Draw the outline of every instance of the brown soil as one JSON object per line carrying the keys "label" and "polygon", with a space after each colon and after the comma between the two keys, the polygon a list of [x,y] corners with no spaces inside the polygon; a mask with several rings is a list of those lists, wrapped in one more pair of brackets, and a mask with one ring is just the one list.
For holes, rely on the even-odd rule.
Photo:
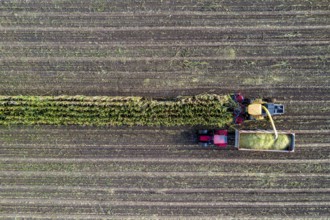
{"label": "brown soil", "polygon": [[[0,53],[0,95],[134,95],[150,97],[175,97],[179,95],[193,95],[206,92],[224,94],[240,91],[250,97],[273,97],[285,105],[286,114],[275,118],[278,129],[293,130],[296,134],[296,150],[293,154],[228,151],[204,149],[197,146],[193,137],[197,128],[185,127],[174,128],[128,127],[84,127],[68,126],[0,127],[0,218],[34,218],[97,219],[111,217],[115,219],[131,218],[160,219],[222,219],[229,217],[241,219],[274,217],[281,218],[328,218],[330,205],[329,172],[330,121],[329,94],[329,1],[272,0],[260,1],[212,1],[206,0],[180,1],[90,1],[24,1],[6,1],[0,2]],[[251,123],[241,127],[253,128],[261,125]],[[262,126],[270,128],[269,123],[263,121]]]}

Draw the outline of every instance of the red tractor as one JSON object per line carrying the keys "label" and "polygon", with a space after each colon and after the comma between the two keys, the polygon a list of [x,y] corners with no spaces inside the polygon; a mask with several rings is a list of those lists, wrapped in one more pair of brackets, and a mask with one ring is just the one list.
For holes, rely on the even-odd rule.
{"label": "red tractor", "polygon": [[198,141],[201,146],[205,147],[214,146],[222,148],[226,148],[227,147],[227,143],[228,131],[226,130],[199,130],[198,133]]}

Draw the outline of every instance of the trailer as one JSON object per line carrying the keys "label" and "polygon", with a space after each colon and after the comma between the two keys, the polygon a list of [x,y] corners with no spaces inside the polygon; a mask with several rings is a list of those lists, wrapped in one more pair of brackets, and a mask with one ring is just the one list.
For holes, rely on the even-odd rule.
{"label": "trailer", "polygon": [[283,131],[278,131],[278,137],[274,139],[274,134],[272,130],[235,130],[235,148],[239,150],[254,151],[261,151],[284,152],[294,152],[295,146],[295,134],[291,132]]}
{"label": "trailer", "polygon": [[235,130],[235,132],[229,132],[225,129],[214,129],[210,130],[198,130],[198,142],[200,146],[207,148],[230,149],[242,150],[247,151],[257,151],[280,152],[294,152],[295,146],[295,134],[291,132],[283,131],[278,131],[276,136],[272,130]]}

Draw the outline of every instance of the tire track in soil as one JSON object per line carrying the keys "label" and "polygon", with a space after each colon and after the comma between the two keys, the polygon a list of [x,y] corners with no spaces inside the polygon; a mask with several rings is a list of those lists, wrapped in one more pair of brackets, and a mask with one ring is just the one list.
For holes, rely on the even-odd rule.
{"label": "tire track in soil", "polygon": [[[208,47],[231,46],[259,47],[282,46],[328,46],[330,41],[324,39],[320,41],[288,41],[284,42],[278,41],[268,41],[256,42],[252,41],[246,42],[235,42],[221,41],[215,42],[201,41],[197,43],[193,41],[173,42],[139,42],[139,44],[127,42],[125,45],[114,42],[94,43],[90,42],[89,44],[79,42],[75,42],[74,44],[66,42],[28,42],[12,41],[10,45],[1,41],[0,44],[3,47],[39,47],[58,47],[62,46],[66,48],[76,47],[81,49],[85,48],[96,47],[114,47],[137,48],[151,48],[178,47]],[[286,49],[291,49],[290,47]]]}
{"label": "tire track in soil", "polygon": [[283,159],[249,159],[223,159],[222,158],[216,159],[209,159],[205,163],[205,159],[191,158],[182,158],[182,160],[178,160],[175,158],[133,158],[129,159],[125,158],[76,158],[73,159],[69,158],[55,158],[51,157],[37,158],[6,157],[2,157],[0,160],[7,164],[11,164],[12,163],[16,165],[20,163],[35,163],[39,164],[44,163],[58,163],[62,165],[68,163],[75,163],[79,164],[90,163],[103,163],[107,164],[114,163],[129,163],[129,162],[133,164],[138,163],[147,163],[171,164],[184,164],[195,163],[199,165],[204,163],[205,164],[234,164],[247,164],[250,166],[260,164],[278,164],[280,165],[290,163],[291,165],[296,164],[326,164],[330,163],[328,159],[319,159],[307,160],[293,159],[289,160]]}
{"label": "tire track in soil", "polygon": [[5,144],[1,149],[1,156],[7,158],[25,157],[28,158],[72,158],[100,159],[111,158],[126,158],[155,159],[160,157],[166,160],[170,158],[179,160],[181,158],[184,160],[191,158],[192,162],[196,159],[226,159],[230,160],[243,158],[242,163],[246,162],[246,160],[261,159],[278,159],[279,155],[283,159],[287,159],[290,164],[290,160],[310,160],[329,159],[328,149],[329,149],[327,142],[324,146],[315,146],[306,144],[306,147],[301,147],[297,146],[295,153],[291,154],[266,153],[256,152],[238,152],[234,150],[230,151],[202,149],[196,145],[176,145],[154,146],[151,144],[139,146],[131,146],[127,147],[118,145],[119,146],[108,147],[96,146],[84,147],[81,145],[74,145],[77,147],[64,147],[60,145],[49,145],[48,147],[44,147],[36,145],[32,147],[5,147]]}
{"label": "tire track in soil", "polygon": [[210,174],[211,175],[193,176],[186,176],[183,174],[180,176],[166,176],[166,172],[160,176],[143,175],[143,176],[138,175],[134,176],[124,175],[118,176],[114,175],[100,176],[92,174],[88,175],[70,175],[71,173],[64,175],[47,175],[47,172],[42,172],[46,175],[44,175],[39,171],[39,175],[35,175],[27,173],[22,175],[12,174],[16,172],[8,172],[8,175],[1,174],[3,185],[37,185],[76,186],[83,185],[87,187],[94,187],[98,186],[119,188],[117,187],[138,188],[252,188],[256,189],[263,188],[270,188],[274,189],[279,188],[299,188],[303,189],[316,188],[327,188],[329,185],[329,179],[328,175],[314,176],[296,176],[290,175],[282,176],[274,174],[257,174],[243,177],[244,181],[242,181],[242,176],[236,175],[218,176]]}
{"label": "tire track in soil", "polygon": [[[76,206],[99,205],[97,204],[103,205],[110,206],[108,205],[115,206],[134,206],[138,205],[134,202],[118,201],[113,201],[111,204],[107,202],[99,201],[85,201],[81,200],[79,201],[75,201],[51,200],[53,201],[38,199],[29,199],[31,200],[18,199],[6,200],[5,198],[4,202],[11,205],[15,204],[21,204],[23,205],[27,203],[36,204],[40,203],[46,206],[56,205],[63,206],[67,205],[68,206]],[[229,207],[255,207],[253,206],[262,207],[269,207],[271,206],[276,207],[280,206],[281,207],[285,206],[289,207],[296,206],[289,202],[278,203],[272,202],[261,202],[249,203],[241,202],[237,203],[225,202],[227,203],[217,202],[219,203],[213,203],[213,207],[214,206]],[[204,202],[188,202],[184,203],[170,202],[167,203],[163,202],[139,202],[141,206],[159,206],[182,207],[180,206],[205,207],[210,206],[212,203]],[[297,202],[297,205],[306,206],[313,206],[317,205],[321,207],[325,207],[329,205],[329,202],[312,202],[308,204],[304,202]]]}
{"label": "tire track in soil", "polygon": [[27,158],[23,161],[16,158],[0,158],[0,161],[4,162],[0,170],[1,171],[28,171],[67,172],[159,172],[157,171],[168,172],[174,171],[177,172],[194,172],[198,169],[198,172],[210,172],[214,173],[218,172],[237,173],[244,171],[245,173],[252,172],[256,170],[261,173],[285,173],[289,174],[302,173],[306,175],[311,174],[330,174],[329,163],[328,159],[308,160],[310,162],[295,162],[298,160],[270,160],[270,162],[263,160],[250,161],[242,159],[243,160],[233,160],[233,159],[210,161],[209,162],[187,159],[183,162],[180,163],[173,159],[169,160],[164,159],[156,160],[152,158],[145,158],[138,160],[134,160],[130,161],[124,158],[116,158],[112,160],[109,158],[103,160],[101,159],[94,159],[77,158],[73,159],[65,158],[48,158],[40,161],[36,158]]}
{"label": "tire track in soil", "polygon": [[[206,188],[202,189],[198,188],[192,189],[174,189],[170,188],[166,189],[153,188],[153,189],[134,188],[130,189],[120,188],[112,188],[74,187],[64,186],[60,188],[53,186],[18,186],[4,187],[0,188],[0,195],[5,198],[15,192],[15,198],[11,199],[24,199],[24,196],[33,199],[49,199],[50,197],[58,200],[63,199],[73,200],[78,198],[84,200],[90,199],[102,201],[104,202],[113,200],[120,201],[133,201],[140,202],[138,201],[173,202],[207,202],[211,201],[218,202],[234,202],[237,196],[241,196],[241,202],[282,202],[328,202],[329,198],[328,193],[330,189],[286,189],[282,190],[266,189],[247,189],[243,190],[238,188],[230,189],[210,189]],[[257,193],[262,196],[259,197]]]}
{"label": "tire track in soil", "polygon": [[[172,27],[166,28],[127,28],[123,29],[97,28],[93,32],[89,27],[85,30],[75,27],[75,31],[68,28],[41,28],[28,30],[28,28],[1,28],[0,40],[4,42],[16,41],[25,42],[37,42],[41,41],[56,42],[87,42],[112,42],[123,43],[128,42],[135,43],[151,41],[155,42],[176,41],[189,41],[198,42],[207,39],[211,42],[215,42],[221,40],[229,40],[231,42],[243,41],[248,39],[251,41],[268,41],[272,40],[279,41],[294,41],[304,40],[315,41],[325,40],[329,41],[329,26],[317,26],[303,27],[299,26],[281,27],[267,27],[261,28],[257,27],[253,28],[207,28],[203,27],[173,28]],[[288,36],[288,32],[294,33],[299,32],[299,34],[293,34]]]}
{"label": "tire track in soil", "polygon": [[[252,26],[256,24],[263,25],[271,24],[275,26],[284,26],[289,23],[293,23],[300,26],[309,25],[314,25],[316,26],[328,24],[326,17],[330,14],[325,11],[320,11],[316,13],[297,12],[293,13],[281,14],[281,18],[278,17],[278,13],[266,14],[255,14],[245,13],[241,14],[229,13],[199,13],[195,14],[179,13],[157,13],[153,14],[145,13],[124,13],[126,14],[118,13],[98,13],[97,15],[90,13],[83,13],[79,14],[71,13],[47,13],[46,15],[42,13],[37,14],[35,13],[17,13],[14,15],[10,14],[1,16],[3,22],[1,27],[10,27],[14,25],[24,28],[29,27],[37,28],[42,27],[53,27],[60,26],[66,28],[73,28],[88,27],[93,28],[98,27],[111,28],[115,27],[120,29],[124,25],[127,27],[157,27],[161,26],[168,27],[183,27],[206,26],[212,27],[227,26],[236,26],[245,27]],[[246,16],[244,20],[242,20],[242,16]],[[144,23],[140,23],[142,19]]]}
{"label": "tire track in soil", "polygon": [[0,175],[5,177],[7,176],[22,177],[26,176],[31,177],[64,177],[68,176],[73,177],[86,177],[90,176],[97,177],[154,177],[164,177],[168,178],[175,177],[211,177],[258,177],[262,176],[277,177],[295,177],[299,178],[312,177],[321,177],[329,178],[330,174],[318,173],[278,173],[274,174],[264,173],[256,173],[238,172],[234,173],[222,172],[213,172],[207,173],[199,171],[189,172],[179,172],[173,171],[169,172],[157,171],[149,172],[143,171],[139,171],[129,172],[131,171],[123,172],[96,172],[92,171],[78,172],[67,173],[69,172],[55,171],[51,172],[45,171],[0,171]]}
{"label": "tire track in soil", "polygon": [[[234,208],[227,207],[223,208],[219,207],[191,207],[189,206],[177,208],[178,207],[156,207],[140,206],[134,207],[128,206],[116,207],[96,205],[97,206],[78,207],[69,207],[65,208],[56,206],[57,207],[46,206],[36,207],[32,206],[30,211],[23,207],[21,208],[22,212],[28,214],[23,214],[23,216],[33,213],[37,216],[45,216],[44,213],[55,213],[51,216],[55,218],[65,216],[70,218],[77,217],[90,218],[90,216],[94,216],[92,219],[95,219],[95,216],[99,216],[101,218],[105,218],[110,215],[122,216],[118,219],[130,219],[133,217],[137,217],[138,219],[149,218],[149,215],[154,216],[158,216],[150,219],[175,219],[173,216],[179,216],[188,219],[208,219],[211,217],[218,218],[224,216],[232,216],[234,212],[236,216],[250,216],[242,219],[250,219],[253,217],[261,216],[270,218],[279,213],[288,216],[295,216],[298,218],[302,218],[307,215],[312,219],[323,217],[326,218],[328,213],[327,211],[327,207],[302,207],[301,209],[294,207],[248,207],[232,207]],[[15,208],[10,206],[5,208],[10,213],[15,212]],[[201,218],[195,218],[200,215],[204,216]],[[49,219],[50,214],[46,215]],[[63,215],[59,214],[63,212]],[[267,212],[267,215],[263,214]],[[21,214],[17,215],[21,217]],[[222,218],[226,220],[226,217]],[[221,215],[218,214],[220,211]]]}

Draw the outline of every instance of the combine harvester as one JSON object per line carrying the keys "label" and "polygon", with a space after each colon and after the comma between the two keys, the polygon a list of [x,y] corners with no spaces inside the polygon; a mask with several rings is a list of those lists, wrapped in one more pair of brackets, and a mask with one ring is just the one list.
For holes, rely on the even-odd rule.
{"label": "combine harvester", "polygon": [[235,147],[233,148],[239,150],[256,151],[291,152],[294,152],[295,144],[295,134],[291,132],[281,131],[277,131],[275,124],[272,118],[273,115],[279,115],[284,114],[284,106],[280,104],[274,104],[272,99],[256,99],[254,100],[246,99],[239,93],[232,96],[233,100],[237,103],[237,108],[233,109],[234,123],[239,124],[246,120],[262,120],[268,117],[271,123],[273,130],[235,130],[235,132],[230,132],[226,129],[200,130],[198,132],[198,144],[204,147],[230,149],[230,145]]}

